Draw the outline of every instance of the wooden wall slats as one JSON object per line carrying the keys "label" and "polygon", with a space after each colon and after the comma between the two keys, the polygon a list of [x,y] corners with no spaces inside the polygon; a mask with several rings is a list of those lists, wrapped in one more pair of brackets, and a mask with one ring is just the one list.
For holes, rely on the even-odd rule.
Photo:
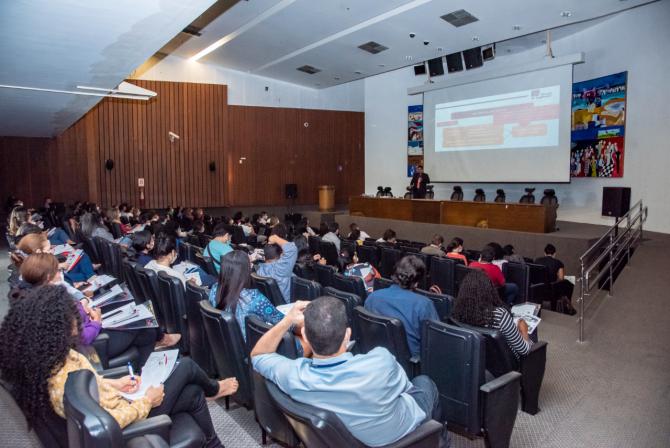
{"label": "wooden wall slats", "polygon": [[[284,184],[297,183],[299,194],[295,204],[317,204],[319,184],[335,184],[337,203],[346,203],[350,195],[362,194],[364,187],[364,119],[362,113],[354,112],[242,106],[228,106],[226,85],[131,80],[134,84],[157,92],[157,97],[147,102],[106,98],[59,137],[52,139],[0,138],[0,195],[15,194],[31,205],[38,205],[46,194],[58,200],[93,200],[104,207],[125,202],[139,205],[138,178],[145,178],[145,208],[163,208],[169,205],[204,207],[265,205],[288,205],[284,192]],[[109,159],[114,160],[114,170],[106,171],[104,162]],[[172,143],[167,139],[171,130],[181,138]],[[213,173],[208,169],[211,161],[217,167]]]}

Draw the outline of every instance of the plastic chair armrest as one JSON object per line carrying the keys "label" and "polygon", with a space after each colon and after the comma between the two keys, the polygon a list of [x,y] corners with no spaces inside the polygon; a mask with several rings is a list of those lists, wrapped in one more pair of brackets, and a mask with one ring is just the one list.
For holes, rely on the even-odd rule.
{"label": "plastic chair armrest", "polygon": [[160,436],[165,440],[169,440],[169,431],[172,421],[168,415],[161,415],[136,422],[126,427],[123,431],[123,436],[124,440],[128,440],[132,438],[149,434],[154,434]]}

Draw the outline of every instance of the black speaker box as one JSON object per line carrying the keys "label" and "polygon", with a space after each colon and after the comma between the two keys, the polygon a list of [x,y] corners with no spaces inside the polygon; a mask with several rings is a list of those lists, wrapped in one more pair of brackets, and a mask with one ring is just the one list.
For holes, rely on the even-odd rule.
{"label": "black speaker box", "polygon": [[624,215],[629,211],[630,207],[631,189],[628,187],[603,187],[602,206],[602,215],[607,216],[620,217]]}
{"label": "black speaker box", "polygon": [[482,54],[481,47],[477,47],[467,50],[463,51],[463,55],[465,62],[465,66],[467,70],[483,66],[483,59]]}
{"label": "black speaker box", "polygon": [[464,70],[463,69],[463,63],[461,51],[457,53],[453,53],[446,56],[446,60],[449,74],[450,73]]}
{"label": "black speaker box", "polygon": [[415,76],[423,75],[426,74],[426,70],[425,63],[420,63],[422,64],[416,65],[414,67],[414,72]]}
{"label": "black speaker box", "polygon": [[297,184],[285,184],[285,195],[286,199],[296,199],[298,196],[298,191]]}
{"label": "black speaker box", "polygon": [[442,75],[444,74],[444,69],[442,59],[440,56],[439,58],[435,58],[430,60],[428,60],[428,66],[430,77]]}

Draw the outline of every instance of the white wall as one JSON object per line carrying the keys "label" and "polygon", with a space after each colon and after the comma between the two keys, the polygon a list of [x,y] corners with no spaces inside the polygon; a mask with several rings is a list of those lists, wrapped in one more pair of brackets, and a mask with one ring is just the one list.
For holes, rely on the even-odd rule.
{"label": "white wall", "polygon": [[168,56],[141,75],[138,79],[165,81],[223,84],[228,85],[228,104],[236,105],[294,108],[358,111],[364,110],[363,93],[363,81],[357,81],[325,89],[313,89],[233,70],[223,68],[212,65],[190,61],[174,56]]}
{"label": "white wall", "polygon": [[[573,179],[570,184],[536,184],[536,196],[541,197],[543,188],[555,188],[561,204],[558,219],[598,224],[611,224],[613,219],[600,217],[602,186],[629,186],[632,190],[632,203],[642,198],[649,208],[648,230],[670,233],[670,181],[670,148],[668,136],[670,125],[670,87],[667,82],[670,71],[670,1],[661,1],[626,11],[553,43],[554,54],[558,56],[585,51],[587,62],[574,66],[574,82],[580,81],[628,70],[627,116],[625,144],[624,177],[619,179]],[[406,177],[407,105],[423,103],[421,95],[409,96],[406,89],[420,84],[426,78],[415,77],[411,67],[365,79],[366,149],[365,189],[367,193],[374,193],[378,185],[391,186],[396,195],[403,192],[409,181]],[[544,48],[538,48],[516,55],[499,56],[477,71],[494,71],[500,66],[535,61],[543,57]],[[496,188],[504,188],[509,200],[518,200],[526,185],[514,184],[463,185],[466,198],[474,197],[474,188],[485,188],[488,200],[493,200]],[[453,184],[437,184],[435,197],[448,198]],[[453,76],[467,77],[469,73],[463,72]]]}

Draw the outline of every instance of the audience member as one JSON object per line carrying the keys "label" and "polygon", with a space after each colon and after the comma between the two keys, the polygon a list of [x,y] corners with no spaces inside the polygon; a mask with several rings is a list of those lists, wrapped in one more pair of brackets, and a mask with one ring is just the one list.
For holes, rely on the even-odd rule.
{"label": "audience member", "polygon": [[[347,350],[351,334],[343,302],[331,297],[321,297],[311,302],[297,302],[288,314],[258,341],[251,353],[253,368],[297,401],[334,412],[353,436],[367,446],[380,446],[390,444],[397,441],[431,418],[441,419],[438,389],[431,379],[421,374],[410,381],[402,368],[385,348],[378,347],[365,354],[355,356]],[[313,359],[301,358],[292,360],[275,353],[284,333],[294,325],[303,325],[302,334],[306,344],[312,348]],[[440,447],[449,446],[448,434],[445,428]]]}
{"label": "audience member", "polygon": [[109,241],[113,241],[114,237],[104,225],[100,216],[97,212],[87,212],[80,218],[81,232],[88,238],[100,237]]}
{"label": "audience member", "polygon": [[72,349],[78,337],[80,323],[76,305],[64,289],[56,286],[43,286],[29,291],[24,298],[13,306],[0,327],[0,368],[2,379],[10,385],[13,396],[31,426],[40,425],[53,411],[65,419],[63,403],[65,384],[69,373],[83,369],[93,372],[97,385],[97,392],[100,404],[123,428],[136,421],[162,414],[172,415],[182,412],[188,412],[204,433],[207,447],[223,447],[216,434],[204,397],[218,398],[235,393],[238,386],[236,379],[229,379],[218,382],[212,379],[189,358],[182,358],[163,385],[149,387],[143,397],[131,402],[122,397],[119,392],[133,393],[139,389],[140,382],[128,376],[117,379],[105,379],[99,376],[85,357]]}
{"label": "audience member", "polygon": [[467,257],[463,253],[463,245],[464,241],[458,237],[454,237],[447,246],[446,255],[447,257],[452,259],[461,260],[466,267],[468,263]]}
{"label": "audience member", "polygon": [[444,238],[439,234],[435,234],[432,239],[431,243],[427,246],[426,246],[421,249],[421,253],[433,256],[444,256],[445,254],[444,250],[443,250],[442,246],[444,242]]}
{"label": "audience member", "polygon": [[509,261],[504,258],[505,252],[501,245],[495,242],[491,242],[486,245],[494,249],[494,258],[492,262],[495,265],[499,267],[502,272],[503,268],[503,265]]}
{"label": "audience member", "polygon": [[155,241],[154,237],[149,230],[144,230],[133,233],[132,238],[132,249],[134,261],[140,266],[145,267],[153,259],[150,254],[154,247]]}
{"label": "audience member", "polygon": [[439,317],[432,301],[425,296],[412,292],[426,273],[426,268],[422,260],[415,256],[410,255],[404,257],[396,264],[392,278],[394,285],[387,288],[377,290],[368,296],[364,305],[367,310],[380,315],[399,319],[403,324],[406,334],[410,353],[414,356],[420,354],[421,326],[422,322],[430,319],[439,321]]}
{"label": "audience member", "polygon": [[214,236],[203,252],[203,255],[212,258],[216,271],[220,273],[221,267],[221,257],[232,251],[233,249],[230,243],[232,235],[232,229],[227,223],[220,223],[215,226],[212,236]]}
{"label": "audience member", "polygon": [[156,238],[152,253],[154,258],[145,265],[145,268],[158,273],[162,271],[173,277],[178,278],[184,286],[188,280],[186,278],[182,273],[172,268],[173,263],[177,260],[176,241],[174,237],[169,235],[159,234]]}
{"label": "audience member", "polygon": [[391,229],[386,229],[388,230],[385,230],[382,237],[375,241],[379,243],[395,244],[397,241],[396,237],[396,233],[395,231]]}
{"label": "audience member", "polygon": [[[565,313],[573,315],[577,312],[572,305],[571,302],[574,286],[570,281],[565,279],[564,264],[560,260],[556,258],[556,250],[555,246],[551,244],[547,244],[544,250],[544,256],[536,259],[535,263],[546,267],[548,275],[547,281],[552,284],[553,293],[555,300],[561,302],[561,306],[565,308]],[[552,301],[552,305],[555,309],[555,305]]]}
{"label": "audience member", "polygon": [[244,337],[246,341],[246,334],[245,319],[247,315],[255,315],[264,322],[274,325],[278,323],[285,315],[277,310],[270,300],[259,291],[250,287],[250,280],[251,268],[248,254],[239,250],[235,250],[224,255],[218,283],[211,288],[209,295],[209,302],[218,309],[228,311],[234,315]]}
{"label": "audience member", "polygon": [[341,247],[341,241],[339,235],[339,224],[334,221],[328,224],[328,232],[322,236],[322,241],[330,242],[334,244],[339,254]]}
{"label": "audience member", "polygon": [[516,357],[526,355],[530,350],[532,343],[529,338],[527,323],[521,318],[515,326],[512,316],[500,299],[494,285],[486,274],[479,270],[472,270],[462,281],[454,305],[451,317],[460,322],[470,325],[481,327],[493,328],[501,331],[510,348]]}
{"label": "audience member", "polygon": [[268,242],[264,247],[265,262],[261,264],[257,267],[257,273],[262,276],[275,279],[286,303],[291,303],[291,277],[293,274],[293,269],[297,259],[297,249],[295,244],[284,239],[274,234],[269,237]]}
{"label": "audience member", "polygon": [[374,286],[374,278],[381,278],[381,274],[368,262],[360,263],[356,252],[350,253],[348,249],[344,248],[340,253],[340,259],[344,268],[342,273],[346,276],[349,276],[361,278],[365,285],[367,292],[369,293],[373,292]]}
{"label": "audience member", "polygon": [[363,240],[370,238],[370,235],[365,232],[366,231],[361,230],[359,226],[355,223],[351,223],[349,227],[350,231],[348,238],[350,239],[361,240],[365,241]]}
{"label": "audience member", "polygon": [[513,262],[518,263],[525,264],[526,262],[523,256],[520,255],[515,253],[514,248],[511,244],[508,244],[503,247],[504,256],[503,258],[509,262]]}
{"label": "audience member", "polygon": [[505,298],[505,302],[509,305],[514,305],[518,291],[518,286],[513,283],[506,283],[504,277],[500,268],[493,263],[495,256],[495,249],[487,244],[482,251],[478,262],[472,262],[470,265],[471,268],[479,269],[485,272],[496,288],[504,288],[503,294]]}

